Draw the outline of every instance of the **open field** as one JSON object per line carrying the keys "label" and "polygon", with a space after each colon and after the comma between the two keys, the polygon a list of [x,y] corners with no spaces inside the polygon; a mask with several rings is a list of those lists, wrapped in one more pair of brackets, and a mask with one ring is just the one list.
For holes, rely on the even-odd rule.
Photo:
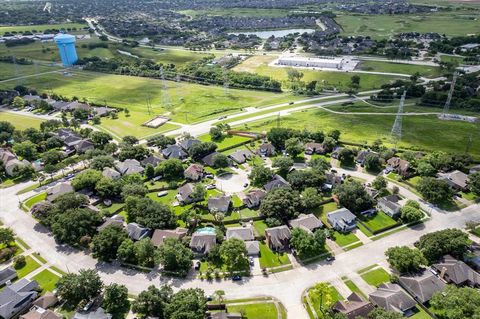
{"label": "open field", "polygon": [[175,64],[178,68],[178,66],[182,66],[187,63],[196,61],[210,55],[209,53],[201,52],[197,52],[184,50],[180,50],[173,48],[152,49],[143,47],[137,47],[135,48],[122,48],[122,50],[127,51],[142,58],[152,59],[154,61],[166,64]]}
{"label": "open field", "polygon": [[86,24],[74,23],[68,23],[64,24],[55,24],[35,25],[13,26],[0,26],[0,35],[2,35],[7,32],[22,32],[29,31],[38,32],[42,32],[48,29],[70,29],[74,28],[78,29],[82,29],[87,26]]}
{"label": "open field", "polygon": [[3,111],[0,111],[0,121],[7,121],[14,125],[16,129],[21,130],[22,130],[33,127],[38,129],[43,121],[43,120],[12,113],[8,113]]}
{"label": "open field", "polygon": [[[280,126],[299,129],[321,129],[325,131],[336,129],[341,131],[340,140],[357,143],[372,142],[379,138],[386,144],[392,144],[391,129],[395,119],[395,115],[390,115],[334,114],[321,109],[311,109],[279,118]],[[480,153],[479,127],[471,123],[440,120],[434,115],[404,116],[403,121],[403,139],[397,144],[401,148],[406,148],[430,150],[440,150],[448,152],[465,152],[465,142],[471,134],[473,138],[470,150],[472,155]],[[277,117],[272,117],[237,127],[241,129],[247,129],[258,132],[265,131],[277,126]],[[377,109],[372,108],[373,113]],[[438,110],[432,108],[433,112]]]}
{"label": "open field", "polygon": [[366,71],[370,71],[391,73],[410,74],[414,74],[417,72],[423,76],[428,77],[437,77],[442,75],[440,67],[399,63],[394,63],[379,61],[362,61],[357,69]]}
{"label": "open field", "polygon": [[476,33],[480,32],[480,26],[477,19],[480,13],[473,11],[462,10],[453,12],[442,12],[418,15],[394,15],[396,16],[385,15],[339,14],[335,19],[342,27],[344,31],[343,34],[348,36],[355,35],[359,35],[370,36],[377,39],[389,37],[396,33],[416,31],[421,33],[432,32],[432,31],[449,36],[463,36],[467,34]]}
{"label": "open field", "polygon": [[[237,66],[232,70],[255,73],[262,75],[269,76],[281,82],[284,87],[288,87],[288,78],[287,74],[288,68],[268,66],[269,63],[277,58],[274,56],[252,56]],[[319,71],[304,69],[298,69],[304,74],[302,81],[308,82],[313,81],[318,81],[322,83],[326,86],[332,86],[338,89],[346,89],[351,80],[352,74],[348,73],[331,71]],[[368,90],[378,88],[382,85],[399,78],[393,76],[370,74],[357,74],[361,77],[360,84],[360,90]]]}

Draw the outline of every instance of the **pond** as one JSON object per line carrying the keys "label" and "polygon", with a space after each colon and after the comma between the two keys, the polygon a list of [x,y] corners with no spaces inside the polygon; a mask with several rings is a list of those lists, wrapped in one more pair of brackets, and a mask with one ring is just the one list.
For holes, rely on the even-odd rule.
{"label": "pond", "polygon": [[242,34],[249,35],[255,35],[259,37],[259,38],[266,39],[272,36],[277,37],[281,37],[285,36],[289,34],[297,33],[301,34],[306,33],[312,33],[316,30],[314,29],[286,29],[282,30],[268,30],[264,31],[246,32],[242,32],[230,33],[236,35]]}

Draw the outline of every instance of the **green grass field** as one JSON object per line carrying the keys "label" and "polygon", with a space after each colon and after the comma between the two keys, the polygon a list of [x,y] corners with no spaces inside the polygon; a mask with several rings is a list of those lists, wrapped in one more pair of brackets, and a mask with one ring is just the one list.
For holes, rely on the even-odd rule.
{"label": "green grass field", "polygon": [[372,15],[350,14],[340,14],[334,19],[340,24],[344,30],[342,34],[350,36],[353,35],[359,35],[370,36],[377,39],[390,37],[392,34],[413,31],[423,33],[432,31],[449,36],[463,36],[467,34],[476,33],[480,32],[480,25],[476,19],[480,15],[475,11],[470,11],[463,10],[452,12],[442,12],[418,15]]}
{"label": "green grass field", "polygon": [[31,31],[42,32],[48,29],[70,29],[74,28],[78,29],[82,29],[87,26],[86,24],[74,23],[67,23],[65,24],[55,24],[35,25],[13,26],[0,26],[0,34],[2,35],[7,32],[20,32]]}
{"label": "green grass field", "polygon": [[362,218],[362,222],[366,225],[373,231],[381,231],[381,230],[392,226],[396,224],[397,222],[389,216],[383,212],[381,211],[370,217],[366,217]]}
{"label": "green grass field", "polygon": [[276,253],[271,250],[270,249],[265,243],[260,242],[260,250],[261,256],[259,260],[260,262],[260,267],[263,268],[269,268],[281,266],[290,264],[290,261],[287,254],[285,253]]}
{"label": "green grass field", "polygon": [[[340,130],[341,134],[340,140],[358,143],[372,142],[380,138],[385,144],[392,145],[393,141],[390,133],[395,119],[395,115],[389,115],[335,114],[319,109],[310,109],[280,118],[280,127],[315,130],[321,128],[325,131],[336,129]],[[401,148],[406,148],[428,150],[439,150],[447,152],[465,152],[466,142],[472,134],[473,138],[470,150],[471,155],[480,154],[480,143],[478,125],[471,123],[439,120],[435,115],[424,115],[420,116],[404,116],[403,121],[402,140],[397,144]],[[238,126],[237,129],[246,129],[257,132],[267,131],[271,128],[277,126],[277,117],[273,117]],[[439,110],[432,107],[432,113]],[[376,112],[376,108],[372,108],[372,112]]]}
{"label": "green grass field", "polygon": [[[241,72],[241,71],[255,73],[262,75],[269,76],[279,81],[282,81],[284,87],[288,87],[288,78],[287,74],[288,68],[268,66],[269,63],[277,58],[274,56],[253,56],[236,66],[233,70]],[[322,83],[326,86],[333,86],[339,89],[347,89],[353,75],[349,73],[326,71],[319,71],[304,69],[300,70],[304,75],[302,81],[308,82],[316,80]],[[360,90],[368,90],[378,88],[382,85],[399,78],[393,76],[370,74],[357,74],[361,77],[360,84]]]}
{"label": "green grass field", "polygon": [[35,118],[25,116],[17,114],[4,112],[0,111],[0,121],[7,121],[14,125],[16,129],[21,130],[23,130],[32,127],[32,128],[36,128],[38,129],[43,121],[43,120]]}
{"label": "green grass field", "polygon": [[226,310],[230,313],[244,313],[243,318],[248,319],[278,319],[278,313],[274,303],[254,303],[256,304],[232,305],[228,305]]}
{"label": "green grass field", "polygon": [[[251,140],[250,138],[234,135],[230,135],[228,136],[224,136],[221,140],[217,141],[212,141],[217,144],[218,148],[218,150],[222,150],[247,141]],[[199,136],[198,139],[203,142],[212,142],[211,137],[209,134],[204,134],[206,135]]]}
{"label": "green grass field", "polygon": [[51,292],[55,289],[56,284],[60,278],[59,277],[48,270],[44,270],[39,273],[32,278],[37,281],[39,285],[42,289],[42,294],[43,294],[48,291]]}
{"label": "green grass field", "polygon": [[25,201],[25,206],[30,209],[33,205],[41,201],[46,199],[46,194],[47,193],[43,192],[32,197]]}
{"label": "green grass field", "polygon": [[400,63],[393,63],[378,61],[362,61],[357,68],[361,70],[368,71],[381,72],[392,73],[409,74],[411,75],[417,72],[423,76],[430,77],[437,77],[442,75],[441,69],[439,67],[420,65],[416,65]]}
{"label": "green grass field", "polygon": [[332,239],[340,246],[343,247],[354,243],[359,242],[359,241],[358,237],[354,236],[356,235],[352,233],[341,233],[337,231],[334,231],[332,235]]}
{"label": "green grass field", "polygon": [[347,279],[347,280],[344,281],[345,285],[353,292],[358,294],[366,299],[368,299],[367,297],[360,289],[352,280]]}
{"label": "green grass field", "polygon": [[22,278],[24,277],[35,270],[36,269],[40,267],[40,264],[33,259],[32,257],[28,256],[25,257],[26,263],[27,264],[23,267],[18,269],[16,269],[18,278]]}
{"label": "green grass field", "polygon": [[361,276],[365,281],[366,282],[371,285],[377,287],[383,283],[390,281],[390,275],[382,268],[378,268],[361,274]]}

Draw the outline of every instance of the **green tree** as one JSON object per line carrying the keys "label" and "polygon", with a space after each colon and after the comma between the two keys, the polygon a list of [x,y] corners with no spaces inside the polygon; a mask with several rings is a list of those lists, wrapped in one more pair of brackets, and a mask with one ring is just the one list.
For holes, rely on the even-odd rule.
{"label": "green tree", "polygon": [[437,204],[445,202],[451,201],[453,197],[453,192],[446,181],[437,179],[433,177],[423,177],[417,185],[417,189],[420,193],[427,201]]}
{"label": "green tree", "polygon": [[128,289],[124,285],[120,285],[116,283],[113,283],[105,287],[104,295],[104,299],[102,305],[106,312],[112,314],[114,318],[124,318],[126,313],[130,310],[130,303],[128,295]]}
{"label": "green tree", "polygon": [[155,177],[155,169],[153,165],[149,163],[149,164],[146,165],[145,170],[145,176],[146,176],[148,180],[150,180]]}
{"label": "green tree", "polygon": [[19,156],[29,161],[31,161],[37,158],[38,154],[37,149],[37,145],[30,141],[31,140],[27,140],[19,143],[15,143],[13,147],[14,152]]}
{"label": "green tree", "polygon": [[132,303],[132,311],[138,314],[142,317],[155,317],[161,319],[169,319],[171,318],[165,315],[165,306],[169,303],[171,299],[173,294],[173,290],[168,286],[164,285],[159,289],[152,285],[147,288],[147,290],[143,291],[139,294],[137,299]]}
{"label": "green tree", "polygon": [[430,301],[430,305],[435,309],[438,310],[438,316],[443,319],[476,319],[480,318],[480,292],[474,288],[466,287],[459,288],[453,285],[449,285],[441,292],[435,293]]}
{"label": "green tree", "polygon": [[195,289],[192,288],[188,289],[182,289],[172,296],[169,304],[167,304],[165,311],[165,317],[169,319],[203,319],[205,315],[207,308],[207,298],[206,298],[203,290],[197,288]]}
{"label": "green tree", "polygon": [[184,245],[181,240],[173,238],[166,238],[163,243],[158,249],[159,257],[160,264],[162,264],[165,270],[170,271],[176,272],[181,276],[186,276],[188,273],[192,265],[193,254],[191,250]]}
{"label": "green tree", "polygon": [[193,192],[190,196],[192,198],[193,202],[199,202],[204,200],[207,193],[205,187],[201,184],[196,184]]}
{"label": "green tree", "polygon": [[123,242],[128,236],[125,230],[121,227],[117,225],[109,225],[93,237],[93,249],[92,249],[94,257],[95,257],[102,261],[109,262],[112,260],[116,259],[118,249]]}
{"label": "green tree", "polygon": [[22,97],[18,96],[16,96],[13,100],[12,105],[14,108],[21,109],[25,107],[26,103],[26,102]]}
{"label": "green tree", "polygon": [[303,78],[304,74],[300,71],[294,68],[288,68],[287,71],[287,76],[289,81],[292,82],[297,82],[301,80]]}
{"label": "green tree", "polygon": [[213,152],[217,149],[217,145],[215,143],[211,142],[204,142],[206,143],[201,143],[193,145],[189,150],[190,155],[194,161],[198,161],[202,159],[205,156]]}
{"label": "green tree", "polygon": [[295,158],[304,151],[304,146],[298,138],[290,138],[285,141],[285,149],[290,156],[294,158]]}
{"label": "green tree", "polygon": [[0,228],[0,245],[9,247],[10,246],[14,243],[14,232],[9,228]]}
{"label": "green tree", "polygon": [[122,142],[124,146],[132,146],[138,143],[139,141],[135,136],[127,135],[129,136],[125,136],[122,138]]}
{"label": "green tree", "polygon": [[88,169],[76,175],[71,184],[75,190],[88,189],[94,190],[96,185],[98,181],[102,179],[103,176],[101,172],[92,169]]}
{"label": "green tree", "polygon": [[338,155],[338,159],[342,165],[346,165],[353,164],[354,160],[354,154],[352,150],[348,148],[344,148],[342,149],[341,149]]}
{"label": "green tree", "polygon": [[113,180],[111,178],[103,177],[97,182],[95,186],[95,190],[100,197],[103,198],[110,198],[116,195],[118,195],[119,191],[118,188],[118,184]]}
{"label": "green tree", "polygon": [[161,162],[157,167],[155,171],[155,175],[160,176],[167,180],[173,180],[178,179],[178,176],[183,176],[184,167],[183,166],[182,162],[178,159],[168,159],[166,160]]}
{"label": "green tree", "polygon": [[298,256],[302,259],[313,257],[318,255],[325,250],[325,246],[326,236],[321,235],[325,232],[322,230],[317,230],[318,234],[315,236],[314,234],[310,233],[303,229],[299,228],[293,228],[291,234],[291,238],[290,242]]}
{"label": "green tree", "polygon": [[408,205],[405,205],[405,206],[401,208],[401,220],[405,223],[409,223],[419,221],[424,217],[424,213],[419,209]]}
{"label": "green tree", "polygon": [[298,214],[304,210],[303,204],[298,193],[288,188],[282,188],[276,188],[267,193],[260,206],[260,211],[261,215],[266,217],[266,223],[270,226],[278,226],[284,224],[289,220],[295,218]]}
{"label": "green tree", "polygon": [[114,167],[114,159],[112,156],[106,155],[102,155],[92,158],[92,159],[90,163],[90,168],[100,171],[107,167]]}
{"label": "green tree", "polygon": [[219,141],[223,136],[223,132],[221,128],[217,127],[212,127],[209,132],[212,141]]}
{"label": "green tree", "polygon": [[73,246],[79,246],[81,237],[87,236],[91,238],[96,232],[96,227],[101,223],[101,217],[98,213],[86,208],[80,208],[76,209],[72,209],[64,212],[56,217],[51,226],[52,232],[56,239],[63,243],[66,243]]}
{"label": "green tree", "polygon": [[215,168],[225,168],[229,166],[229,161],[228,157],[224,154],[220,153],[213,156],[213,164]]}
{"label": "green tree", "polygon": [[57,150],[50,150],[42,154],[42,161],[43,161],[45,165],[53,165],[57,164],[64,158],[64,154],[61,152]]}
{"label": "green tree", "polygon": [[156,249],[153,245],[150,239],[151,238],[145,238],[141,240],[136,242],[135,241],[134,247],[136,260],[139,265],[142,266],[149,267],[153,267],[156,263],[155,259],[156,257]]}
{"label": "green tree", "polygon": [[122,186],[121,194],[123,199],[125,199],[129,197],[130,196],[143,197],[148,193],[148,189],[142,184],[138,184],[134,183],[135,184],[126,184]]}
{"label": "green tree", "polygon": [[334,302],[334,300],[332,294],[332,289],[328,283],[322,282],[317,284],[312,288],[311,289],[311,294],[317,296],[318,296],[319,302],[319,310],[320,308],[321,313],[325,315],[329,309],[330,309]]}
{"label": "green tree", "polygon": [[326,159],[319,157],[315,157],[317,158],[313,158],[308,162],[308,166],[315,170],[319,172],[324,172],[330,169],[331,168],[331,164],[325,160]]}
{"label": "green tree", "polygon": [[406,246],[402,246],[398,247],[393,247],[389,248],[386,252],[387,260],[391,266],[401,273],[414,272],[418,270],[423,266],[427,264],[427,261],[420,251],[417,249],[412,249]]}
{"label": "green tree", "polygon": [[325,183],[326,179],[324,173],[313,169],[307,169],[303,170],[295,170],[291,172],[287,175],[287,180],[290,184],[293,189],[302,190],[308,187],[320,188]]}
{"label": "green tree", "polygon": [[370,153],[366,155],[364,163],[364,167],[365,167],[367,171],[376,172],[380,171],[382,167],[381,160],[379,155],[374,153]]}
{"label": "green tree", "polygon": [[469,185],[470,189],[475,195],[480,196],[480,172],[475,172],[477,173],[470,174],[469,179]]}
{"label": "green tree", "polygon": [[172,145],[176,143],[175,139],[173,137],[169,137],[164,135],[158,135],[160,136],[156,136],[148,140],[148,145],[151,146],[156,146],[160,148],[161,149],[165,148],[169,145]]}
{"label": "green tree", "polygon": [[249,177],[252,182],[253,185],[256,186],[260,187],[264,185],[269,182],[272,178],[273,176],[273,172],[268,168],[264,166],[254,166]]}
{"label": "green tree", "polygon": [[112,136],[109,134],[104,132],[98,131],[96,131],[92,133],[90,137],[92,141],[97,147],[101,147],[107,144],[112,140]]}
{"label": "green tree", "polygon": [[247,258],[248,254],[245,243],[241,240],[236,238],[232,238],[224,241],[223,242],[220,247],[220,253],[222,260],[224,264],[227,268],[230,273],[243,270],[248,269],[248,260]]}
{"label": "green tree", "polygon": [[374,201],[372,197],[368,195],[365,189],[361,183],[355,180],[349,180],[345,181],[345,183],[338,186],[333,190],[334,194],[338,197],[340,204],[353,212],[361,212],[369,209],[373,207]]}
{"label": "green tree", "polygon": [[173,211],[167,206],[161,203],[155,201],[149,198],[137,198],[131,196],[126,199],[125,209],[128,214],[128,222],[136,222],[149,228],[154,229],[170,229],[175,227],[176,225],[177,218]]}
{"label": "green tree", "polygon": [[456,257],[461,258],[466,253],[471,242],[470,241],[467,234],[459,229],[447,229],[438,231],[422,235],[416,245],[416,246],[423,254],[430,264],[439,260],[443,255],[450,254]]}
{"label": "green tree", "polygon": [[390,311],[384,310],[383,308],[377,307],[368,315],[368,319],[404,319],[405,317],[401,313]]}
{"label": "green tree", "polygon": [[381,190],[387,188],[388,183],[385,177],[381,176],[377,176],[372,183],[372,187],[375,189],[380,191]]}
{"label": "green tree", "polygon": [[435,176],[436,172],[436,169],[429,163],[425,161],[420,161],[417,165],[416,170],[419,175],[423,177],[431,176]]}
{"label": "green tree", "polygon": [[301,196],[304,205],[306,209],[313,209],[319,207],[322,202],[322,197],[321,193],[318,192],[316,188],[312,187],[307,187],[302,191]]}
{"label": "green tree", "polygon": [[286,176],[290,169],[294,164],[294,162],[292,158],[288,157],[277,157],[273,159],[272,163],[272,167],[277,168],[277,173],[283,176]]}
{"label": "green tree", "polygon": [[72,273],[68,273],[60,278],[56,285],[57,291],[57,295],[69,305],[77,307],[81,302],[89,301],[99,295],[102,290],[103,284],[96,270],[90,269],[81,269],[78,274]]}
{"label": "green tree", "polygon": [[134,264],[136,264],[135,248],[134,243],[131,239],[125,239],[120,245],[117,251],[117,258],[121,261],[125,263]]}

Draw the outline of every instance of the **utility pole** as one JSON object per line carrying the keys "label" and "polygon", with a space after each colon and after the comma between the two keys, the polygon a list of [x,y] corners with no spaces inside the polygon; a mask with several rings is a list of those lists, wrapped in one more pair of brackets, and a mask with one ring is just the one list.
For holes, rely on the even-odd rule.
{"label": "utility pole", "polygon": [[458,76],[458,72],[455,72],[453,76],[448,96],[443,110],[442,117],[444,117],[445,118],[449,111],[450,106],[452,98],[454,92],[455,86]]}
{"label": "utility pole", "polygon": [[402,135],[402,119],[404,111],[404,106],[406,95],[406,91],[404,91],[401,97],[399,108],[396,117],[394,124],[392,128],[391,135],[394,137],[395,141],[395,147],[400,139],[401,141]]}

